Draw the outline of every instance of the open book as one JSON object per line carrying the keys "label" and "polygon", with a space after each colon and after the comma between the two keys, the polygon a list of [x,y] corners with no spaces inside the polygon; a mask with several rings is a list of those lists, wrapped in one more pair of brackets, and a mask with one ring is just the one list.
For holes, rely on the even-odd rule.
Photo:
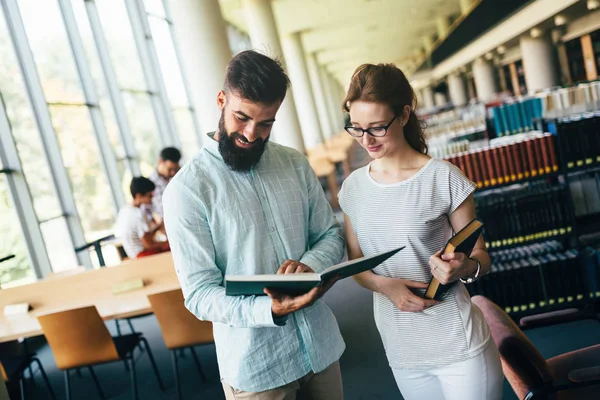
{"label": "open book", "polygon": [[[483,223],[477,219],[473,219],[462,229],[449,239],[442,254],[455,253],[463,253],[468,257],[469,257],[483,229]],[[450,288],[452,284],[443,285],[433,276],[425,293],[425,297],[431,299],[439,300],[444,292]]]}
{"label": "open book", "polygon": [[360,258],[332,266],[321,273],[270,274],[249,275],[245,276],[240,275],[226,276],[225,281],[226,295],[264,295],[264,289],[269,288],[278,291],[294,295],[306,293],[316,286],[327,281],[334,276],[340,276],[340,278],[345,278],[374,268],[404,248],[403,246],[399,248],[367,257]]}

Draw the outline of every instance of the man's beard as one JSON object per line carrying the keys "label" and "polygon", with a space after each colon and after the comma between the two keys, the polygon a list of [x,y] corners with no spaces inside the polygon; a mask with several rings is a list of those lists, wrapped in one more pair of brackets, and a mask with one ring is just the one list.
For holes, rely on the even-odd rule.
{"label": "man's beard", "polygon": [[229,134],[226,130],[224,122],[224,116],[222,111],[219,123],[219,130],[218,135],[219,151],[225,162],[233,171],[247,172],[259,162],[264,152],[269,138],[265,139],[257,138],[252,147],[245,149],[236,145],[235,141],[238,139],[243,142],[248,143],[247,139],[238,132],[233,132]]}

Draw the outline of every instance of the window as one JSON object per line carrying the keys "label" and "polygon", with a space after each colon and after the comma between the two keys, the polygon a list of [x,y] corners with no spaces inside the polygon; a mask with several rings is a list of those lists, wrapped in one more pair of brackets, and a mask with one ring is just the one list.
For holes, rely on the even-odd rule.
{"label": "window", "polygon": [[181,144],[183,156],[189,160],[199,148],[200,141],[198,135],[199,134],[194,123],[195,116],[191,109],[189,100],[187,95],[170,28],[169,21],[159,15],[164,15],[164,8],[157,9],[157,5],[161,0],[145,1],[148,20],[157,54],[160,67],[174,116],[176,126]]}
{"label": "window", "polygon": [[160,149],[158,127],[151,103],[151,95],[144,80],[144,76],[131,28],[127,11],[124,1],[102,0],[95,1],[108,45],[111,58],[123,96],[131,130],[140,159],[142,173],[147,176],[155,166]]}
{"label": "window", "polygon": [[[28,283],[34,280],[34,275],[27,256],[27,251],[20,224],[9,194],[4,179],[5,174],[0,173],[0,216],[0,232],[2,232],[0,243],[0,259],[11,255],[15,255],[15,257],[0,264],[0,287],[5,287],[20,284]],[[2,166],[0,164],[0,171]]]}
{"label": "window", "polygon": [[34,0],[20,0],[21,13],[40,79],[49,108],[52,121],[61,151],[62,159],[68,174],[77,209],[84,231],[85,239],[89,242],[105,235],[110,231],[115,219],[116,211],[111,201],[111,189],[100,160],[99,151],[79,77],[62,20],[58,3],[49,1],[41,2]]}

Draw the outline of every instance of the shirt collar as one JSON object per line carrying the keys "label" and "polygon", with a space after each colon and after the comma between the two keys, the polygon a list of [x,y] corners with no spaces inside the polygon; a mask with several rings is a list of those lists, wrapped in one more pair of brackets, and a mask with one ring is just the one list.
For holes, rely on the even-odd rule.
{"label": "shirt collar", "polygon": [[210,132],[206,134],[207,138],[204,142],[204,146],[209,153],[214,156],[221,160],[223,160],[219,150],[219,142],[214,138],[216,134],[216,132]]}

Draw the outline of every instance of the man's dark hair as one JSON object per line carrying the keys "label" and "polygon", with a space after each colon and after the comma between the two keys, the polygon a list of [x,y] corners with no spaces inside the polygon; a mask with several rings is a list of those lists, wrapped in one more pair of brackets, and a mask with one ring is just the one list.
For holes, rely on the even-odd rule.
{"label": "man's dark hair", "polygon": [[181,153],[177,148],[173,147],[167,147],[162,149],[159,156],[162,161],[170,161],[175,163],[179,163],[181,159]]}
{"label": "man's dark hair", "polygon": [[224,85],[224,90],[227,94],[232,93],[244,99],[257,103],[261,103],[270,105],[284,100],[290,82],[280,62],[276,60],[252,50],[248,50],[239,53],[228,63]]}
{"label": "man's dark hair", "polygon": [[130,191],[133,198],[135,198],[137,194],[146,195],[144,194],[150,193],[154,191],[156,187],[152,181],[144,177],[140,176],[138,177],[134,177],[131,182],[130,187]]}

